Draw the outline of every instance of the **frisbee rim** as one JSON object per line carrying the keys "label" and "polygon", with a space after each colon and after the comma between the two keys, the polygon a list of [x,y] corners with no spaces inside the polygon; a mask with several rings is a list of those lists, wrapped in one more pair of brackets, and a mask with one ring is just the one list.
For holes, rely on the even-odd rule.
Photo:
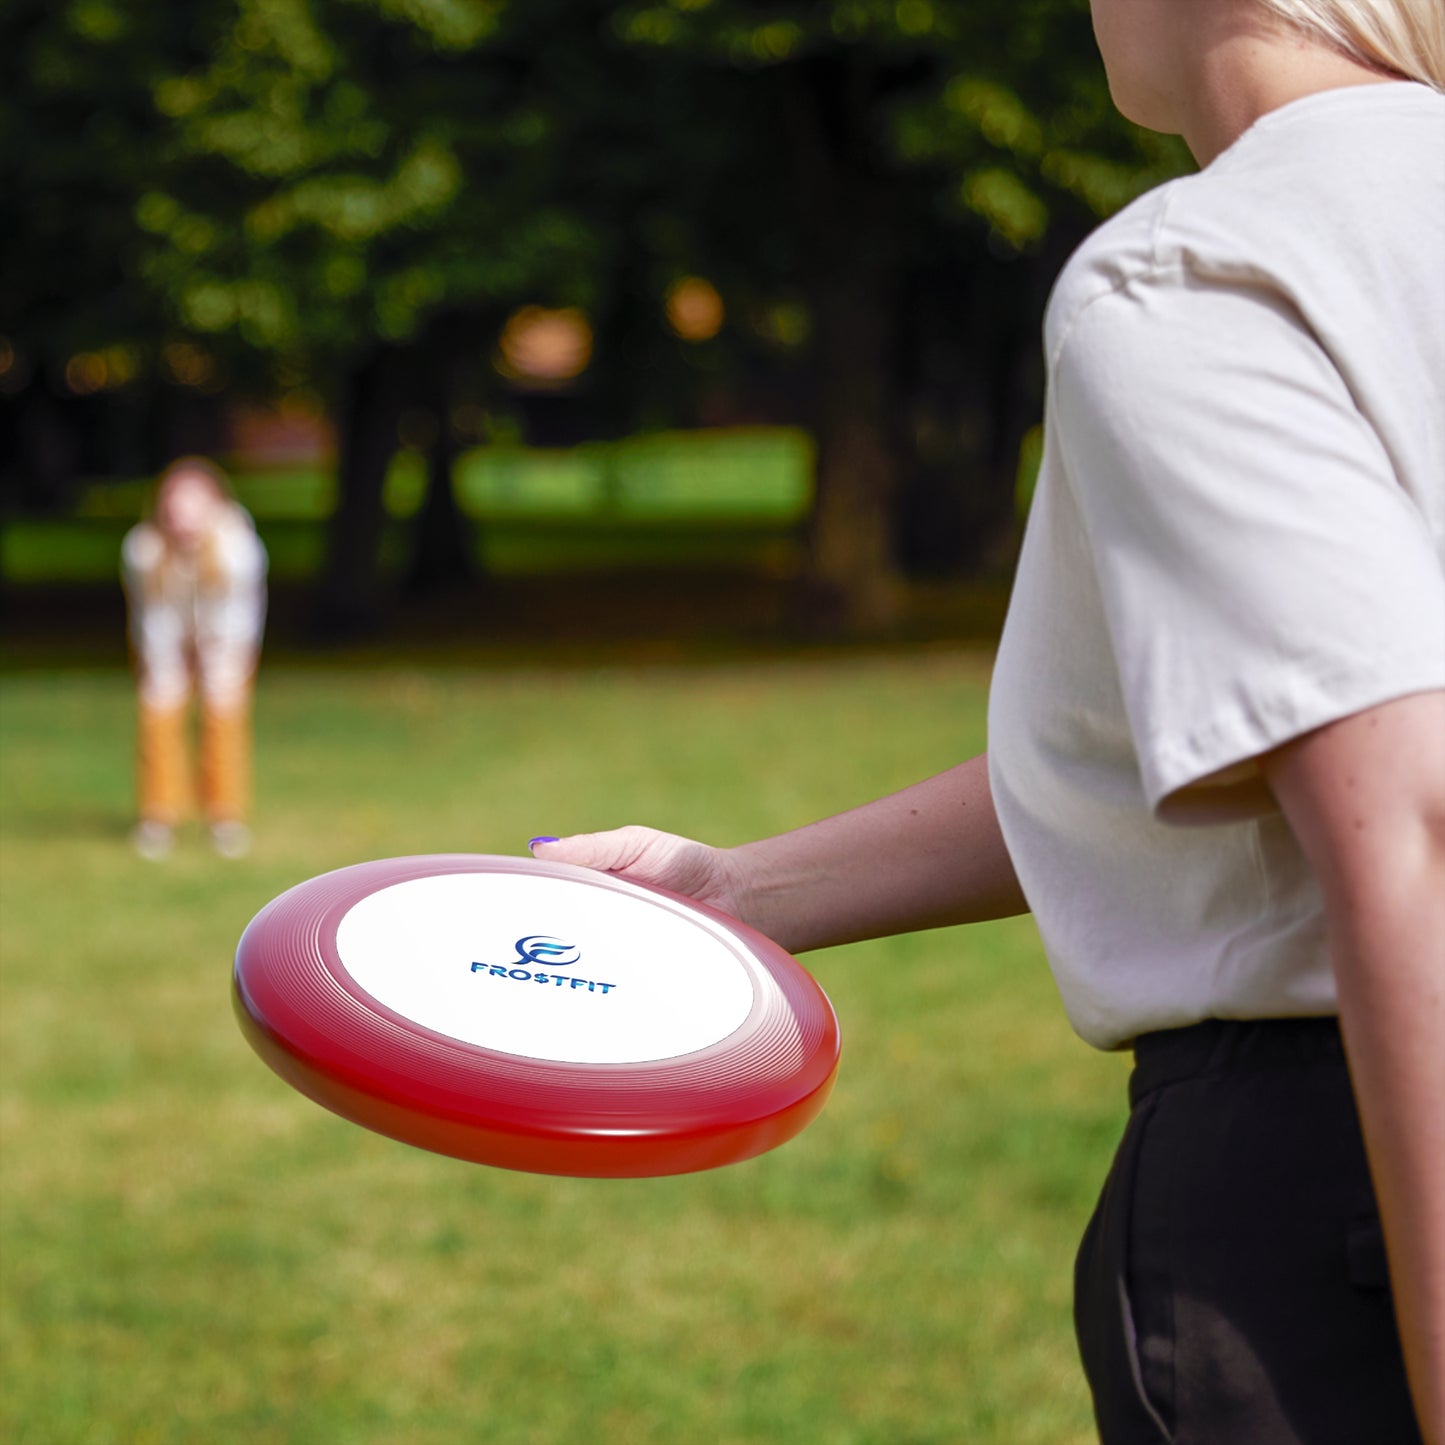
{"label": "frisbee rim", "polygon": [[[490,854],[419,854],[350,865],[304,881],[271,900],[250,922],[237,947],[232,989],[234,1009],[246,1040],[274,1072],[315,1102],[376,1132],[452,1157],[531,1172],[600,1177],[660,1176],[741,1161],[775,1147],[804,1128],[823,1107],[837,1074],[840,1042],[836,1013],[809,972],[772,940],[717,908],[660,888],[567,864]],[[660,903],[722,938],[752,980],[754,1001],[742,1023],[721,1038],[689,1053],[638,1063],[580,1063],[513,1054],[443,1034],[396,1011],[356,982],[337,952],[339,922],[365,897],[418,878],[467,873],[548,876]]]}

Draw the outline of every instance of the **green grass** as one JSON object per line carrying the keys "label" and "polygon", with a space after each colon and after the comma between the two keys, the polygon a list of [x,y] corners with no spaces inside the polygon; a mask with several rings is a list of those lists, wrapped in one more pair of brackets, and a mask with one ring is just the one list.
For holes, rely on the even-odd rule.
{"label": "green grass", "polygon": [[[495,444],[467,449],[454,460],[453,479],[461,510],[477,520],[510,516],[590,518],[607,512],[632,516],[743,518],[785,523],[801,520],[811,500],[814,445],[806,432],[783,426],[649,433],[611,442],[586,443],[566,450]],[[275,467],[251,471],[237,464],[230,474],[238,498],[258,520],[324,521],[336,507],[335,472],[317,467]],[[144,512],[151,483],[138,478],[96,482],[83,489],[72,511],[81,519],[134,523]],[[385,500],[390,514],[401,519],[415,514],[425,489],[425,460],[421,453],[404,447],[396,453],[385,481]]]}
{"label": "green grass", "polygon": [[1079,1445],[1092,1437],[1068,1324],[1070,1258],[1122,1120],[1122,1066],[1072,1039],[1027,920],[879,942],[810,957],[843,1021],[843,1070],[823,1117],[781,1151],[719,1172],[662,1181],[574,1181],[492,1171],[420,1153],[342,1122],[288,1090],[248,1051],[229,1012],[229,964],[236,937],[265,900],[303,877],[365,858],[430,850],[520,851],[529,836],[641,820],[726,843],[782,828],[941,768],[981,745],[986,660],[948,652],[919,658],[655,670],[358,673],[274,670],[263,675],[258,704],[257,851],[239,865],[215,861],[192,836],[166,865],[145,865],[128,852],[130,691],[118,673],[12,676],[0,681],[0,892],[4,928],[1,1008],[0,1438],[15,1445],[393,1445],[771,1442],[824,1445]]}
{"label": "green grass", "polygon": [[[493,576],[645,568],[732,567],[767,573],[795,570],[800,557],[797,534],[812,501],[813,443],[799,430],[777,427],[652,434],[558,451],[500,445],[474,448],[457,457],[452,477],[460,509],[474,524],[477,559]],[[104,581],[116,577],[122,537],[144,512],[151,484],[134,479],[93,483],[83,489],[69,515],[50,517],[11,517],[0,530],[0,576],[15,584]],[[303,579],[315,575],[324,557],[327,521],[337,504],[335,475],[314,467],[235,473],[236,494],[252,513],[268,547],[274,578]],[[387,522],[383,561],[394,569],[404,565],[410,549],[410,526],[425,491],[424,458],[404,449],[395,456],[385,486]]]}
{"label": "green grass", "polygon": [[[507,577],[575,572],[708,569],[744,570],[765,575],[790,575],[799,569],[802,546],[794,528],[743,519],[701,522],[694,518],[602,516],[586,520],[547,516],[530,518],[498,516],[474,529],[475,554],[488,576]],[[119,578],[121,545],[129,523],[112,518],[34,518],[13,520],[0,529],[0,578],[17,585],[112,582]],[[302,581],[315,577],[323,564],[327,541],[324,522],[282,517],[260,520],[257,529],[268,550],[271,580]],[[406,567],[413,541],[404,518],[390,517],[382,541],[382,568],[394,575]]]}

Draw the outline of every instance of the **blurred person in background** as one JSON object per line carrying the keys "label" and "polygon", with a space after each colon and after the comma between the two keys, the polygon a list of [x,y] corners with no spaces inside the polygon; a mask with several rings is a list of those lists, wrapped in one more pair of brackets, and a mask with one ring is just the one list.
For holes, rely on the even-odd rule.
{"label": "blurred person in background", "polygon": [[[250,847],[248,817],[251,771],[251,698],[265,616],[267,555],[248,513],[236,502],[222,470],[203,458],[188,457],[172,463],[159,478],[151,516],[132,529],[122,543],[122,570],[129,611],[129,635],[138,689],[137,781],[139,820],[131,838],[138,854],[151,860],[165,857],[197,797],[215,850],[228,859],[243,856]],[[192,700],[200,696],[200,759],[198,788],[193,780],[190,741]]]}
{"label": "blurred person in background", "polygon": [[532,843],[537,857],[595,867],[714,903],[796,951],[1032,910],[1074,1029],[1098,1048],[1134,1050],[1130,1120],[1076,1261],[1075,1324],[1103,1445],[1445,1445],[1445,93],[1445,9],[1440,0],[1093,0],[1094,23],[1116,105],[1139,125],[1184,136],[1203,170],[1152,191],[1100,228],[1066,266],[1048,306],[1045,456],[992,682],[988,753],[885,799],[781,836],[724,849],[639,827]]}

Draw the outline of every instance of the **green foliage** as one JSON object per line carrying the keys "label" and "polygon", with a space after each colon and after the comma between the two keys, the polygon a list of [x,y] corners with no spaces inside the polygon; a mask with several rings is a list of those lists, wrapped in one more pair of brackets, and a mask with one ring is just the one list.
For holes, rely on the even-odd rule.
{"label": "green foliage", "polygon": [[38,0],[12,0],[0,14],[0,332],[35,348],[43,358],[63,360],[72,350],[146,339],[163,325],[161,299],[135,285],[139,241],[130,213],[134,197],[154,181],[165,145],[165,124],[150,105],[150,86],[170,68],[186,63],[187,35],[163,8],[124,7],[97,0],[49,6]]}
{"label": "green foliage", "polygon": [[259,800],[254,857],[223,864],[189,833],[166,865],[146,865],[127,850],[131,689],[122,673],[8,677],[0,717],[0,895],[6,944],[0,994],[0,1346],[6,1365],[0,1438],[44,1444],[441,1445],[482,1438],[505,1445],[705,1441],[725,1445],[1081,1445],[1093,1438],[1069,1325],[1070,1260],[1123,1118],[1122,1066],[1071,1038],[1027,920],[837,950],[809,959],[841,1014],[844,1064],[823,1117],[783,1149],[732,1169],[667,1181],[576,1181],[494,1172],[413,1151],[342,1122],[288,1090],[246,1049],[230,1013],[229,964],[241,928],[266,899],[307,876],[368,857],[446,850],[518,852],[528,836],[640,819],[728,842],[786,827],[944,767],[982,745],[987,658],[949,655],[680,670],[380,671],[262,669],[257,718]]}
{"label": "green foliage", "polygon": [[438,312],[540,301],[606,308],[624,264],[667,278],[697,267],[736,278],[741,301],[760,312],[783,304],[809,253],[776,85],[832,65],[848,72],[842,95],[868,164],[900,187],[900,227],[984,228],[1007,250],[1035,247],[1069,204],[1102,216],[1181,165],[1177,147],[1140,135],[1112,114],[1080,0],[815,0],[759,6],[743,0],[225,0],[145,11],[92,0],[51,8],[20,0],[5,15],[6,325],[48,345],[147,339],[168,325],[220,349],[265,354],[287,374],[326,373],[375,340],[406,341]]}
{"label": "green foliage", "polygon": [[464,0],[380,0],[376,3],[243,0],[221,23],[202,65],[156,86],[155,104],[173,123],[175,165],[168,186],[141,197],[135,219],[156,242],[147,250],[143,275],[169,299],[183,325],[223,343],[231,335],[306,372],[340,364],[372,340],[405,341],[429,314],[451,307],[548,293],[579,300],[596,239],[553,203],[546,150],[554,127],[531,112],[494,43],[504,6]]}
{"label": "green foliage", "polygon": [[613,20],[616,31],[636,46],[687,50],[742,69],[778,67],[840,52],[856,56],[887,77],[873,121],[875,160],[918,173],[917,185],[941,187],[943,206],[985,221],[996,239],[1014,250],[1025,250],[1043,239],[1061,199],[1071,196],[1100,218],[1189,164],[1181,148],[1138,131],[1116,115],[1090,38],[1085,0],[1031,0],[975,5],[951,0],[836,0],[757,7],[742,0],[646,0],[621,6]]}

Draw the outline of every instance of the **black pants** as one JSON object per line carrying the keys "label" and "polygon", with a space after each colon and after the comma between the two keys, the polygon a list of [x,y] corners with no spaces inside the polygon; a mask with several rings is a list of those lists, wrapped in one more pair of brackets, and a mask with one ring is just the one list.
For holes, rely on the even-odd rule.
{"label": "black pants", "polygon": [[1419,1445],[1389,1292],[1383,1241],[1338,1027],[1333,1019],[1214,1022],[1141,1038],[1130,1083],[1131,1118],[1077,1257],[1075,1325],[1105,1445]]}

